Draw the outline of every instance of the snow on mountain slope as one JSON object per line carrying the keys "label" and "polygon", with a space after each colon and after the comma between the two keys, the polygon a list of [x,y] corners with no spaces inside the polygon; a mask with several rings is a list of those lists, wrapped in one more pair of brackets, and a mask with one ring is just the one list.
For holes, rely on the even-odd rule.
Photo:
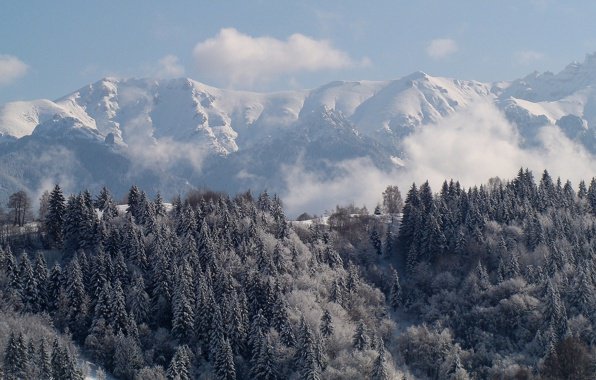
{"label": "snow on mountain slope", "polygon": [[[53,118],[54,114],[63,117],[76,117],[77,115],[69,110],[49,100],[36,100],[34,101],[23,101],[8,103],[4,105],[0,106],[0,135],[20,138],[31,134],[37,125]],[[91,124],[93,120],[88,120]]]}
{"label": "snow on mountain slope", "polygon": [[556,74],[549,72],[541,73],[535,72],[523,78],[511,82],[499,95],[501,97],[513,97],[528,100],[533,102],[548,101],[556,101],[569,96],[581,90],[591,86],[596,85],[596,53],[587,55],[583,63],[575,62],[571,63],[560,72]]}
{"label": "snow on mountain slope", "polygon": [[351,121],[360,132],[372,136],[380,130],[393,131],[436,121],[480,97],[489,95],[488,86],[479,83],[431,77],[420,72],[399,80],[380,82],[369,81],[351,82],[334,82],[311,91],[292,91],[267,94],[217,89],[186,78],[167,80],[104,78],[54,102],[44,101],[12,103],[5,105],[1,113],[3,133],[17,137],[30,134],[39,122],[50,119],[56,114],[77,118],[83,125],[96,130],[104,136],[111,133],[126,143],[137,134],[143,133],[157,139],[166,138],[182,141],[190,139],[208,142],[216,153],[225,155],[240,149],[239,143],[249,145],[297,122],[299,118],[323,106],[341,113]]}
{"label": "snow on mountain slope", "polygon": [[444,78],[432,77],[422,72],[418,72],[400,79],[390,82],[374,95],[359,105],[351,119],[361,131],[369,135],[381,132],[391,135],[395,135],[399,138],[411,133],[414,128],[423,124],[433,123],[477,100],[491,97],[488,85],[477,82],[456,80]]}
{"label": "snow on mountain slope", "polygon": [[[52,176],[69,171],[70,178],[84,178],[85,184],[116,183],[120,192],[132,181],[145,181],[145,187],[159,189],[165,194],[185,186],[206,185],[233,192],[249,188],[283,192],[285,168],[294,165],[316,172],[321,179],[337,175],[338,161],[366,158],[377,168],[386,172],[408,166],[404,139],[430,125],[441,125],[442,120],[464,120],[451,117],[464,113],[478,103],[494,105],[517,130],[524,146],[542,144],[544,129],[560,131],[575,143],[580,143],[591,152],[596,152],[596,55],[589,55],[584,62],[571,64],[559,73],[532,74],[519,80],[489,84],[474,81],[435,77],[419,72],[392,81],[336,81],[311,90],[259,93],[215,88],[188,78],[162,80],[103,78],[55,101],[41,100],[8,103],[0,107],[0,176],[0,193],[23,187],[34,188],[42,182],[55,181]],[[30,158],[45,145],[50,144],[56,157],[68,157],[68,164],[63,160],[60,171],[53,170],[50,161],[43,161],[42,168],[31,168],[35,161]],[[119,164],[108,168],[99,167],[102,160]]]}
{"label": "snow on mountain slope", "polygon": [[210,146],[214,153],[225,155],[238,150],[236,139],[250,127],[257,124],[262,128],[285,126],[295,121],[301,108],[306,92],[292,92],[265,94],[218,89],[186,78],[167,80],[105,78],[57,101],[58,104],[83,120],[87,118],[94,119],[98,129],[103,135],[113,133],[127,143],[141,133],[156,139],[169,138],[179,141],[191,140]]}
{"label": "snow on mountain slope", "polygon": [[365,101],[369,99],[389,83],[386,81],[381,82],[369,81],[360,81],[354,82],[336,81],[315,89],[310,92],[304,103],[304,106],[301,111],[303,114],[307,114],[323,106],[340,112],[347,117],[351,117],[359,106]]}

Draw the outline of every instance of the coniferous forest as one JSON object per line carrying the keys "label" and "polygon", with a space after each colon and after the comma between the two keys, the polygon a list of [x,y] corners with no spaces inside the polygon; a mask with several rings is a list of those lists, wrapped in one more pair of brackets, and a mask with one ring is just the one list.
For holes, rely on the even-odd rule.
{"label": "coniferous forest", "polygon": [[493,179],[486,184],[466,189],[452,180],[433,190],[427,182],[409,189],[403,202],[398,188],[393,186],[378,196],[384,200],[372,213],[354,206],[338,206],[328,218],[287,219],[280,199],[276,195],[243,193],[235,196],[209,191],[195,191],[166,204],[158,194],[154,199],[135,186],[129,190],[126,207],[118,207],[107,188],[95,196],[87,191],[73,195],[64,194],[59,185],[41,198],[39,221],[24,239],[25,213],[14,219],[20,233],[2,233],[0,256],[0,377],[4,379],[83,379],[88,361],[102,367],[94,376],[127,379],[594,379],[596,368],[596,179],[574,185],[551,177],[546,171],[537,176],[522,168],[512,181]]}

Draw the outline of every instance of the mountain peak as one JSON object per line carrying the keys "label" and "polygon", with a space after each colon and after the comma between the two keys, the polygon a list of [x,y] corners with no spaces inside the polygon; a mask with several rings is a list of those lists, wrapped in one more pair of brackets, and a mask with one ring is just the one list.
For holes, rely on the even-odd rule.
{"label": "mountain peak", "polygon": [[422,71],[416,71],[412,73],[403,78],[404,79],[412,80],[415,81],[428,80],[432,77],[426,73]]}

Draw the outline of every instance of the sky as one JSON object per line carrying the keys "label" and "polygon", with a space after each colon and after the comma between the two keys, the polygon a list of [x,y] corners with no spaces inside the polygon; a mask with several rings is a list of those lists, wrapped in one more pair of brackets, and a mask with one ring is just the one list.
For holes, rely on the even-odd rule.
{"label": "sky", "polygon": [[583,60],[586,54],[596,52],[596,1],[527,0],[475,1],[353,1],[349,0],[303,1],[268,0],[252,1],[74,1],[68,0],[53,2],[39,0],[21,1],[0,0],[0,103],[39,98],[56,99],[105,76],[166,78],[185,76],[218,87],[264,91],[317,87],[333,80],[382,80],[395,79],[419,70],[432,75],[487,81],[511,80],[535,71],[560,71],[570,62]]}

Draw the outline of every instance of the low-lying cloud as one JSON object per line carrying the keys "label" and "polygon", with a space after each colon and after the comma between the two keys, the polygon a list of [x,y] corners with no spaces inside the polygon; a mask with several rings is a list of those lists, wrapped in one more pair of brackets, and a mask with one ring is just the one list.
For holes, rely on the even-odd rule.
{"label": "low-lying cloud", "polygon": [[332,179],[324,175],[306,170],[303,165],[299,163],[284,168],[287,192],[283,197],[284,204],[290,216],[296,215],[303,212],[320,213],[326,210],[332,210],[337,205],[353,204],[359,207],[365,205],[370,208],[375,206],[385,188],[392,183],[397,175],[397,170],[391,174],[376,168],[371,159],[363,157],[342,161],[335,164],[332,170],[338,174]]}
{"label": "low-lying cloud", "polygon": [[581,145],[569,139],[558,127],[550,125],[540,128],[536,137],[538,145],[526,146],[515,125],[511,124],[497,107],[490,103],[477,103],[435,124],[425,125],[403,140],[402,147],[405,157],[405,166],[388,172],[378,169],[369,158],[363,158],[339,162],[334,167],[341,174],[333,178],[305,170],[300,164],[285,168],[287,191],[283,198],[290,215],[296,215],[305,211],[317,213],[333,209],[336,204],[343,205],[353,203],[358,206],[365,204],[371,211],[381,199],[382,191],[390,184],[399,186],[404,197],[413,182],[419,185],[427,179],[435,192],[439,190],[443,180],[457,179],[465,187],[483,184],[493,177],[512,179],[521,167],[528,168],[534,172],[535,179],[539,179],[543,170],[547,169],[554,178],[560,176],[563,181],[569,179],[577,190],[578,181],[591,179],[596,171],[596,158]]}
{"label": "low-lying cloud", "polygon": [[409,179],[420,182],[427,178],[437,188],[444,179],[455,178],[467,186],[485,183],[491,177],[512,178],[520,167],[526,167],[534,171],[536,177],[546,168],[552,175],[572,180],[576,186],[580,179],[589,179],[595,174],[596,160],[583,146],[569,139],[555,126],[545,126],[540,129],[536,137],[538,143],[526,148],[516,126],[508,121],[503,113],[490,103],[478,103],[433,125],[424,126],[403,141],[403,148],[407,158],[407,174]]}
{"label": "low-lying cloud", "polygon": [[266,36],[260,37],[254,37],[240,32],[233,28],[222,28],[216,36],[201,42],[196,45],[193,52],[197,68],[202,76],[211,78],[230,87],[241,86],[252,86],[256,84],[274,80],[285,75],[303,72],[312,72],[327,69],[340,69],[367,63],[367,59],[360,63],[356,62],[346,53],[332,46],[331,42],[326,40],[317,40],[299,33],[293,34],[284,40]]}
{"label": "low-lying cloud", "polygon": [[0,85],[6,85],[11,83],[25,75],[28,69],[28,65],[16,57],[9,55],[0,55]]}

